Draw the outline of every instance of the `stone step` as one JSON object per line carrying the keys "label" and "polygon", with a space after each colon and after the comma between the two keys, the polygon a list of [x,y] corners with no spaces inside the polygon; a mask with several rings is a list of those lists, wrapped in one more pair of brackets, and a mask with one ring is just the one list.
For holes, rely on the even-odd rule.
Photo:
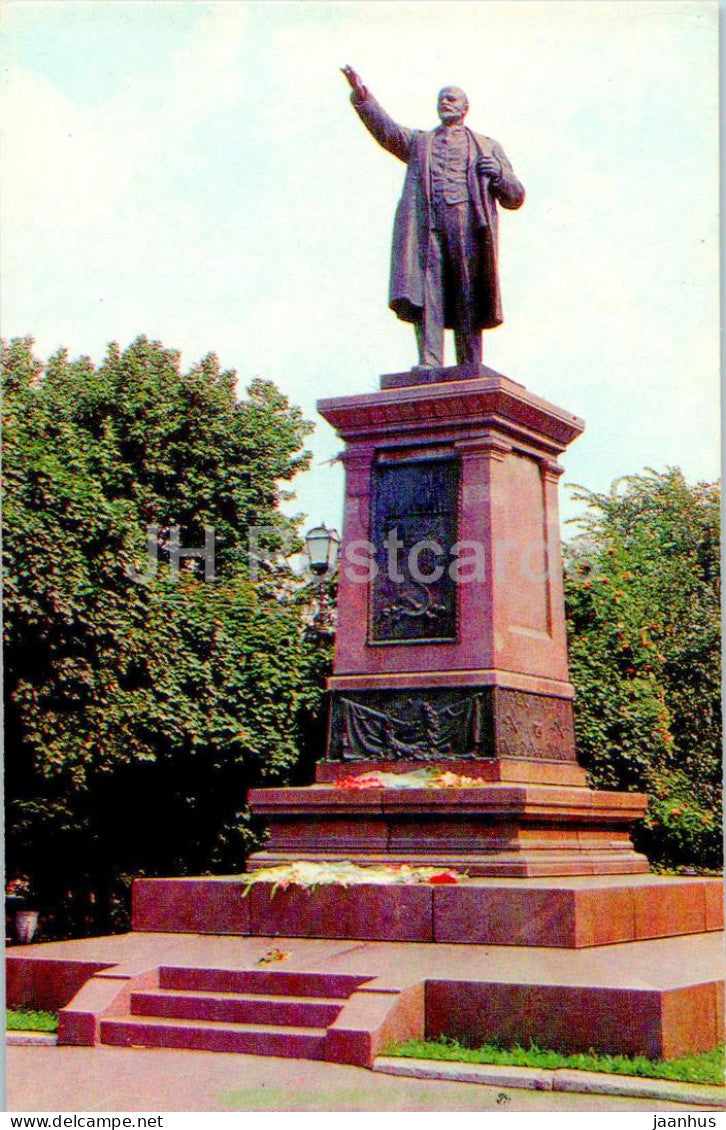
{"label": "stone step", "polygon": [[210,968],[175,967],[164,966],[160,969],[159,984],[160,989],[169,989],[224,993],[295,996],[345,1000],[365,981],[370,980],[370,976],[314,972],[299,972],[275,970],[237,970]]}
{"label": "stone step", "polygon": [[199,1020],[159,1019],[134,1016],[123,1016],[101,1020],[99,1041],[103,1044],[124,1047],[138,1046],[277,1056],[313,1059],[323,1059],[325,1055],[326,1032],[324,1028],[280,1027],[260,1024],[226,1023]]}
{"label": "stone step", "polygon": [[269,1024],[281,1027],[325,1028],[340,1014],[343,1002],[340,998],[262,994],[232,994],[167,989],[138,991],[131,993],[130,1010],[132,1015],[239,1023]]}

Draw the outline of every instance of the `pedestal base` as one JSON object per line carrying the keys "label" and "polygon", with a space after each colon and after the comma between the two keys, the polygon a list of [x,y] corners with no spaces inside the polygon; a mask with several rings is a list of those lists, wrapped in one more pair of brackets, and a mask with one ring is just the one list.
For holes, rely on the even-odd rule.
{"label": "pedestal base", "polygon": [[474,878],[453,886],[365,884],[346,888],[339,885],[322,886],[310,891],[294,886],[273,892],[270,882],[255,884],[243,899],[238,877],[211,877],[135,880],[132,923],[135,931],[166,933],[193,933],[312,938],[346,938],[368,941],[436,943],[579,949],[723,930],[723,893],[720,879],[640,876],[514,880]]}
{"label": "pedestal base", "polygon": [[250,869],[296,860],[350,860],[360,864],[402,863],[454,867],[474,876],[501,876],[516,877],[645,873],[648,869],[647,859],[634,851],[628,830],[645,813],[647,800],[642,794],[602,792],[576,787],[496,783],[471,788],[346,790],[330,786],[253,790],[249,800],[256,814],[266,818],[271,834],[265,849],[249,857]]}

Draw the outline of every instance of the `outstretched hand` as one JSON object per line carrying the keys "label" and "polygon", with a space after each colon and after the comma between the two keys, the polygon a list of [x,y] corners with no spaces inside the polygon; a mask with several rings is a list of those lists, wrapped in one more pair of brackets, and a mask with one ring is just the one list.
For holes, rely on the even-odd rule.
{"label": "outstretched hand", "polygon": [[366,89],[359,76],[350,65],[345,65],[341,70],[356,95],[362,97],[365,93]]}

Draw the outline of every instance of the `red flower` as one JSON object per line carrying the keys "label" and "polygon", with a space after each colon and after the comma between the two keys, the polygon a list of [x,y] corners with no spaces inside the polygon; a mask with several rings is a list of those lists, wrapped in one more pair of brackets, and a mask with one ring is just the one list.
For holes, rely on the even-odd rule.
{"label": "red flower", "polygon": [[429,883],[438,885],[451,884],[455,884],[459,881],[459,877],[455,871],[447,870],[438,873],[430,877]]}
{"label": "red flower", "polygon": [[335,787],[344,789],[353,790],[379,788],[383,788],[383,782],[374,774],[356,777],[350,776],[340,779],[335,782]]}

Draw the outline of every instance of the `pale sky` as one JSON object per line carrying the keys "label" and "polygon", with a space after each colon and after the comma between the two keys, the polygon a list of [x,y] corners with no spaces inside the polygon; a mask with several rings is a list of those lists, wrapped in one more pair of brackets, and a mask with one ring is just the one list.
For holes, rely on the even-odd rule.
{"label": "pale sky", "polygon": [[[696,0],[482,0],[309,2],[168,0],[6,0],[0,12],[5,46],[2,233],[2,334],[32,334],[43,358],[60,346],[100,361],[110,340],[126,345],[141,332],[181,351],[187,366],[211,350],[246,383],[254,376],[270,377],[313,419],[316,398],[375,390],[380,374],[409,368],[416,360],[412,329],[387,310],[390,236],[405,167],[373,142],[352,110],[339,66],[350,62],[396,121],[421,129],[436,125],[435,94],[446,83],[464,87],[471,103],[467,125],[501,142],[528,194],[521,211],[501,213],[501,271],[505,324],[484,337],[484,362],[587,421],[587,431],[565,455],[565,481],[604,490],[620,475],[677,463],[692,481],[719,476],[717,5]],[[318,417],[313,470],[297,481],[298,505],[316,523],[340,524],[342,471],[324,465],[342,445]],[[563,491],[563,515],[577,513]]]}

